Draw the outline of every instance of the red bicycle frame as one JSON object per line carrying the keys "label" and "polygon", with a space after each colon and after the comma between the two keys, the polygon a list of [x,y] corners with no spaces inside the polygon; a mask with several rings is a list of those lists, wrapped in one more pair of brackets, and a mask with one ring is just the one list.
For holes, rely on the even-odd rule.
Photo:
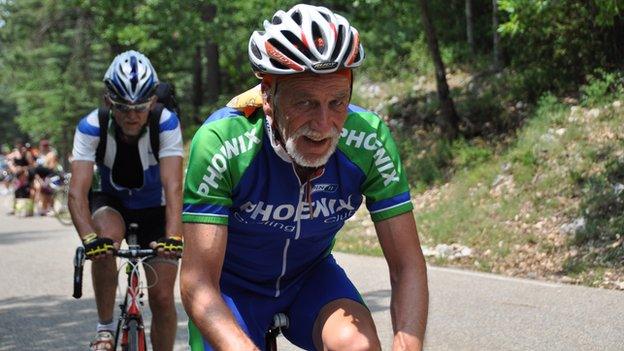
{"label": "red bicycle frame", "polygon": [[122,350],[135,351],[144,351],[147,349],[145,331],[140,307],[142,294],[140,290],[139,283],[138,265],[139,260],[135,258],[130,258],[126,271],[128,275],[128,284],[124,301],[120,306],[122,312],[118,323],[117,334],[115,340],[119,340],[119,333],[121,328],[121,346]]}

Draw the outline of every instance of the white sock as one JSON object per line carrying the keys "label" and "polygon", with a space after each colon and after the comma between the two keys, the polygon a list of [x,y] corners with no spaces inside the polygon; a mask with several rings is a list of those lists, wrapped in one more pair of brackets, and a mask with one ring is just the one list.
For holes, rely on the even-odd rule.
{"label": "white sock", "polygon": [[115,325],[114,321],[111,320],[109,323],[105,324],[101,323],[103,322],[98,322],[96,330],[97,332],[104,331],[109,331],[111,332],[115,330]]}

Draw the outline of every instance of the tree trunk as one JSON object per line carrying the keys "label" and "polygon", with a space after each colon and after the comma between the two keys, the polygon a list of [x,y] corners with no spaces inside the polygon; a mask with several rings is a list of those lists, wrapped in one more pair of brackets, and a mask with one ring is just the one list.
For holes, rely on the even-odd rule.
{"label": "tree trunk", "polygon": [[213,43],[210,39],[207,39],[205,44],[206,46],[205,52],[206,51],[207,62],[206,67],[206,87],[207,99],[209,103],[216,102],[220,94],[221,90],[220,70],[219,63],[219,52],[217,44]]}
{"label": "tree trunk", "polygon": [[443,135],[448,139],[455,139],[459,133],[459,118],[455,109],[454,104],[449,92],[449,88],[446,80],[445,69],[440,53],[436,33],[430,18],[427,0],[419,0],[421,11],[421,20],[425,31],[428,48],[434,62],[436,77],[437,90],[441,108],[441,113],[437,119]]}
{"label": "tree trunk", "polygon": [[465,0],[465,5],[466,27],[466,31],[467,41],[472,54],[476,54],[476,50],[474,38],[474,25],[472,5],[472,0]]}
{"label": "tree trunk", "polygon": [[[213,103],[217,101],[220,93],[221,85],[220,78],[219,55],[219,50],[217,44],[212,41],[209,35],[205,43],[205,52],[207,60],[206,65],[206,88],[207,100],[209,103]],[[204,21],[208,22],[212,22],[216,15],[217,9],[216,5],[208,5],[204,8],[203,17]]]}
{"label": "tree trunk", "polygon": [[502,63],[500,47],[500,36],[498,30],[499,25],[498,8],[498,0],[492,0],[493,7],[492,16],[493,41],[493,68],[496,72],[500,71],[502,67]]}
{"label": "tree trunk", "polygon": [[203,98],[202,69],[202,50],[201,46],[197,45],[195,49],[195,53],[193,61],[194,68],[193,69],[193,93],[192,98],[193,112],[193,116],[198,116],[200,112],[200,108],[202,103]]}

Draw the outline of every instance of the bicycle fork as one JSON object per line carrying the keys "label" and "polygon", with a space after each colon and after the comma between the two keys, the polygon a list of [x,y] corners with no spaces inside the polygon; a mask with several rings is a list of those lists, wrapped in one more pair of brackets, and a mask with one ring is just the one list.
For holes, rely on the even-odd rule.
{"label": "bicycle fork", "polygon": [[126,291],[126,296],[123,303],[119,305],[122,312],[119,318],[117,331],[115,341],[119,340],[119,334],[121,331],[121,349],[124,351],[134,350],[143,351],[147,349],[145,331],[143,320],[139,305],[144,305],[142,300],[143,294],[139,288],[139,276],[132,271],[134,268],[129,264],[126,269],[128,276],[128,287]]}

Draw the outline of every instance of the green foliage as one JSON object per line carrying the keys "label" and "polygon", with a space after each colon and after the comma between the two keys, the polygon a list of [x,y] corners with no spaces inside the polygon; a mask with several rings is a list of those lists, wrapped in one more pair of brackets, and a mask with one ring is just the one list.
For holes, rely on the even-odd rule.
{"label": "green foliage", "polygon": [[5,98],[6,94],[6,89],[0,85],[0,98],[0,109],[0,151],[3,146],[12,146],[14,139],[23,137],[16,125],[14,117],[17,113],[17,110],[15,104]]}
{"label": "green foliage", "polygon": [[504,44],[512,67],[522,74],[524,91],[533,91],[532,98],[537,98],[545,90],[564,91],[576,86],[585,79],[585,75],[600,67],[611,70],[620,66],[621,53],[624,48],[624,38],[621,34],[621,27],[624,23],[623,13],[624,7],[619,0],[597,1],[573,0],[557,1],[539,0],[499,0],[499,6],[502,12],[507,14],[508,20],[500,25],[499,31],[505,36]]}
{"label": "green foliage", "polygon": [[453,142],[454,166],[459,169],[466,168],[472,168],[488,160],[493,156],[493,151],[486,145],[479,145],[478,140],[471,143],[463,139]]}
{"label": "green foliage", "polygon": [[452,161],[452,153],[450,143],[444,139],[429,140],[420,138],[416,135],[412,135],[406,132],[395,131],[397,144],[406,174],[410,174],[409,179],[417,191],[421,191],[434,184],[438,184],[446,179],[446,173]]}
{"label": "green foliage", "polygon": [[[586,224],[584,228],[576,233],[575,242],[581,244],[591,241],[609,242],[617,240],[624,235],[624,158],[610,160],[607,164],[605,172],[591,176],[584,182],[584,196],[581,204],[581,208],[583,215],[586,220]],[[622,256],[618,257],[616,256],[612,258],[621,260]]]}
{"label": "green foliage", "polygon": [[1,52],[2,66],[11,68],[2,77],[2,83],[11,90],[9,95],[18,107],[17,124],[33,138],[49,137],[55,142],[64,155],[69,149],[76,119],[97,102],[96,86],[92,78],[92,68],[98,65],[93,56],[93,48],[87,38],[95,35],[91,22],[91,14],[78,6],[76,2],[63,3],[51,1],[27,1],[3,3],[3,10],[0,14],[5,22],[0,34],[6,49]]}
{"label": "green foliage", "polygon": [[[69,148],[73,129],[77,120],[99,104],[102,90],[101,78],[112,58],[124,49],[142,50],[152,61],[161,79],[175,83],[182,108],[183,126],[193,129],[193,120],[201,120],[233,96],[257,83],[247,61],[247,43],[252,30],[262,30],[262,21],[269,18],[278,9],[286,9],[300,1],[294,0],[213,0],[181,1],[152,0],[107,2],[95,0],[22,0],[18,1],[0,1],[0,68],[3,72],[0,82],[7,90],[6,103],[17,107],[16,123],[33,138],[47,136]],[[624,50],[622,0],[568,0],[562,1],[500,0],[502,41],[510,67],[499,76],[491,76],[474,83],[476,88],[461,89],[451,86],[462,123],[462,135],[468,140],[477,137],[488,139],[507,133],[521,124],[527,113],[512,110],[517,101],[536,102],[544,91],[565,91],[586,79],[587,83],[582,92],[584,104],[591,104],[620,92],[616,88],[620,75],[613,72],[621,65],[620,55]],[[406,124],[433,126],[438,105],[433,93],[431,81],[414,88],[414,76],[432,77],[433,68],[422,31],[418,4],[414,1],[333,0],[310,2],[331,8],[346,17],[358,29],[367,54],[365,63],[355,76],[381,81],[398,78],[408,83],[393,95],[408,95],[404,104],[397,104],[391,114],[411,117],[403,118]],[[472,0],[477,54],[471,53],[466,43],[465,0],[450,0],[445,2],[429,1],[433,22],[436,27],[443,59],[453,72],[457,68],[473,73],[489,66],[491,46],[491,0]],[[210,43],[218,46],[220,96],[214,101],[196,100],[199,93],[194,70],[199,65],[204,86],[216,77],[206,77],[205,66],[208,60],[204,51]],[[445,168],[452,163],[453,145],[440,145],[426,150],[439,150],[415,163],[425,184],[432,184],[445,176]],[[416,117],[406,108],[415,105]]]}
{"label": "green foliage", "polygon": [[591,75],[587,78],[587,84],[581,87],[580,91],[582,95],[582,104],[585,106],[594,106],[601,105],[622,95],[624,91],[622,84],[624,78],[621,73],[613,72],[609,73],[602,70],[597,70],[595,74]]}

